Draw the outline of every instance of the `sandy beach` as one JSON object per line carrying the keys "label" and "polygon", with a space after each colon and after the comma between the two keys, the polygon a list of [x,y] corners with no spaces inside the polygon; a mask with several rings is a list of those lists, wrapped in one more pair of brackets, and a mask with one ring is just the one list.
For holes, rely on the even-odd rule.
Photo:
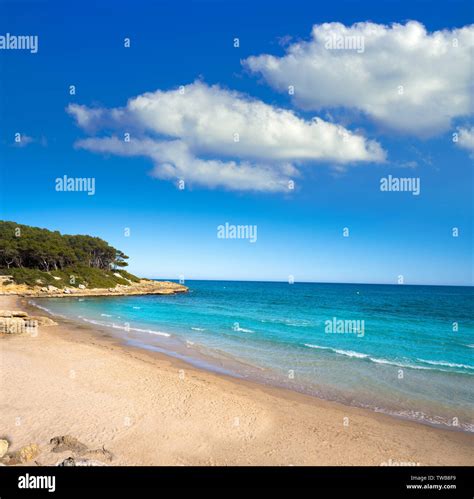
{"label": "sandy beach", "polygon": [[[30,464],[53,465],[73,455],[72,451],[53,452],[50,440],[55,436],[72,435],[90,449],[106,449],[113,458],[105,464],[118,465],[374,465],[407,463],[423,465],[474,465],[474,435],[435,428],[321,400],[287,390],[274,388],[200,370],[173,358],[123,345],[106,331],[56,319],[58,326],[40,327],[38,336],[7,334],[0,335],[0,407],[1,417],[0,438],[8,440],[12,452],[28,444],[38,444],[40,452]],[[1,296],[0,309],[35,311],[36,316],[46,314],[29,306],[26,299],[14,296]]]}

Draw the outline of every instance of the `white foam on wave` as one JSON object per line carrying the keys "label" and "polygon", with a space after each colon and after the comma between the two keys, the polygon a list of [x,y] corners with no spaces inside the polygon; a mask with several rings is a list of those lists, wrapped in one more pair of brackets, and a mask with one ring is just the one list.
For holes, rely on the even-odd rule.
{"label": "white foam on wave", "polygon": [[305,344],[306,347],[327,350],[331,351],[338,354],[343,355],[350,357],[361,358],[367,358],[370,357],[366,354],[361,353],[347,350],[337,349],[331,347],[327,347],[311,344]]}
{"label": "white foam on wave", "polygon": [[192,330],[199,331],[204,331],[207,329],[196,327],[191,327]]}
{"label": "white foam on wave", "polygon": [[282,319],[276,318],[278,319],[260,319],[260,322],[266,323],[270,323],[281,324],[292,327],[308,327],[313,326],[311,322],[307,320],[289,319]]}
{"label": "white foam on wave", "polygon": [[144,332],[147,333],[166,337],[170,337],[171,334],[160,331],[153,330],[149,329],[136,328],[127,326],[118,325],[114,323],[110,324],[110,323],[103,322],[85,318],[81,316],[78,317],[84,321],[96,325],[107,327],[111,327],[117,329],[128,331]]}
{"label": "white foam on wave", "polygon": [[[375,412],[378,412],[405,419],[413,420],[439,427],[449,427],[454,428],[452,419],[447,419],[443,416],[429,415],[421,411],[416,411],[407,409],[403,410],[391,410],[380,407],[367,405],[361,405],[364,407],[375,410]],[[474,433],[474,424],[468,423],[462,423],[460,426],[464,432]]]}
{"label": "white foam on wave", "polygon": [[77,317],[84,321],[95,325],[106,326],[107,324],[103,322],[98,321],[90,319],[87,319],[81,316],[79,316]]}
{"label": "white foam on wave", "polygon": [[390,360],[377,358],[369,357],[369,360],[375,363],[380,364],[390,365],[398,367],[415,369],[422,370],[436,370],[428,367],[419,366],[412,364],[403,363]]}
{"label": "white foam on wave", "polygon": [[35,302],[33,301],[29,301],[29,303],[35,307],[40,309],[43,310],[49,314],[53,316],[63,318],[67,318],[64,315],[54,312],[46,307],[39,305]]}
{"label": "white foam on wave", "polygon": [[333,348],[320,346],[319,345],[309,344],[305,344],[307,343],[303,344],[307,347],[311,348],[327,350],[334,350]]}
{"label": "white foam on wave", "polygon": [[99,315],[103,316],[101,317],[112,317],[112,315],[107,314],[103,313]]}
{"label": "white foam on wave", "polygon": [[53,312],[49,309],[43,306],[39,305],[32,301],[30,303],[35,306],[35,307],[45,311],[53,315]]}
{"label": "white foam on wave", "polygon": [[438,365],[448,367],[460,368],[469,369],[474,369],[474,366],[464,364],[454,363],[446,361],[436,361],[421,359],[417,359],[418,361],[432,365]]}
{"label": "white foam on wave", "polygon": [[111,326],[116,329],[119,329],[128,331],[132,331],[143,332],[156,335],[167,337],[171,337],[171,334],[160,331],[153,330],[149,329],[136,328],[124,326],[121,326],[114,324]]}
{"label": "white foam on wave", "polygon": [[[446,369],[441,369],[438,367],[423,366],[419,365],[380,358],[372,357],[367,354],[365,354],[358,352],[344,350],[312,344],[304,344],[306,347],[324,350],[328,350],[334,353],[354,358],[365,359],[374,363],[379,364],[391,365],[393,366],[421,370],[430,370],[448,372],[465,373],[465,371],[453,371]],[[436,366],[455,368],[474,369],[474,367],[461,364],[450,363],[443,361],[425,361],[422,359],[416,359],[418,360]]]}
{"label": "white foam on wave", "polygon": [[351,357],[362,358],[366,358],[369,356],[366,354],[360,353],[358,352],[341,350],[339,349],[335,349],[334,351],[339,354]]}
{"label": "white foam on wave", "polygon": [[238,327],[234,327],[236,326],[232,327],[233,331],[240,332],[250,333],[254,333],[254,331],[249,329]]}
{"label": "white foam on wave", "polygon": [[310,327],[311,325],[312,324],[308,321],[287,321],[283,323],[287,326],[294,327]]}

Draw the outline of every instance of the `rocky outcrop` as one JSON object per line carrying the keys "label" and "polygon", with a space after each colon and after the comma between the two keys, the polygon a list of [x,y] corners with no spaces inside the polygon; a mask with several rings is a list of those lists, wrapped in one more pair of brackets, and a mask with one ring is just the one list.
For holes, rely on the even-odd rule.
{"label": "rocky outcrop", "polygon": [[90,449],[76,438],[70,435],[53,437],[50,441],[50,450],[45,445],[41,449],[38,445],[33,443],[20,448],[17,451],[8,453],[9,443],[6,439],[0,439],[0,466],[11,466],[27,464],[33,462],[38,465],[42,465],[36,458],[40,455],[48,459],[49,452],[56,453],[68,453],[57,462],[55,466],[107,466],[113,459],[113,454],[104,447],[97,449]]}
{"label": "rocky outcrop", "polygon": [[9,442],[8,441],[4,439],[0,439],[0,459],[4,457],[7,454],[9,446]]}
{"label": "rocky outcrop", "polygon": [[21,334],[28,333],[33,334],[37,332],[39,326],[53,326],[58,324],[48,317],[38,316],[29,316],[26,312],[16,311],[0,310],[0,333],[7,334]]}
{"label": "rocky outcrop", "polygon": [[113,458],[113,456],[111,452],[105,449],[105,447],[101,447],[103,448],[97,449],[89,450],[82,454],[82,457],[90,458],[95,457],[95,458],[99,458],[106,461],[111,462]]}
{"label": "rocky outcrop", "polygon": [[[76,438],[70,435],[56,436],[49,441],[52,446],[51,452],[58,453],[68,451],[85,459],[97,458],[111,462],[113,458],[111,451],[106,450],[104,446],[98,449],[90,449]],[[78,465],[76,464],[63,464],[66,465]]]}
{"label": "rocky outcrop", "polygon": [[32,297],[50,297],[93,296],[113,296],[136,295],[165,295],[188,292],[188,288],[184,285],[167,281],[154,281],[143,279],[136,283],[131,283],[128,285],[119,284],[113,288],[87,288],[83,285],[76,287],[67,287],[61,288],[54,286],[28,286],[24,284],[10,284],[4,287],[0,282],[0,295],[16,295]]}
{"label": "rocky outcrop", "polygon": [[56,466],[106,466],[108,465],[104,463],[96,460],[94,460],[79,458],[70,457],[66,459],[57,463]]}
{"label": "rocky outcrop", "polygon": [[12,465],[26,464],[34,460],[38,456],[40,452],[40,447],[36,444],[29,444],[10,454],[5,455],[2,460],[3,464]]}
{"label": "rocky outcrop", "polygon": [[29,315],[25,312],[21,311],[1,310],[0,311],[0,318],[19,318],[17,317],[23,318],[28,316]]}
{"label": "rocky outcrop", "polygon": [[58,324],[53,320],[48,317],[40,316],[28,316],[28,320],[32,320],[37,322],[38,326],[54,326]]}
{"label": "rocky outcrop", "polygon": [[86,445],[78,441],[78,439],[72,436],[68,435],[54,437],[50,440],[50,444],[53,445],[52,452],[58,453],[66,451],[70,451],[78,453],[78,454],[86,452],[88,449]]}

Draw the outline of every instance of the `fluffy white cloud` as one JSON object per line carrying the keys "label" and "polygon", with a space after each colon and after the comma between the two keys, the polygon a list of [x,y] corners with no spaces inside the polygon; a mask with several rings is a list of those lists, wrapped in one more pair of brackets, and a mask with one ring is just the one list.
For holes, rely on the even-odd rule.
{"label": "fluffy white cloud", "polygon": [[457,145],[462,148],[466,149],[472,153],[474,153],[474,126],[469,128],[464,128],[462,127],[458,129],[458,138]]}
{"label": "fluffy white cloud", "polygon": [[143,156],[152,158],[155,164],[151,174],[155,177],[168,180],[182,179],[191,184],[203,184],[210,188],[222,187],[237,190],[264,191],[272,192],[283,191],[288,191],[290,178],[298,176],[296,169],[290,164],[273,165],[257,164],[246,161],[239,161],[204,160],[196,157],[191,153],[188,146],[181,140],[160,141],[151,139],[132,139],[128,143],[116,137],[107,137],[105,138],[88,138],[77,142],[76,147],[96,152],[109,153],[125,156]]}
{"label": "fluffy white cloud", "polygon": [[347,27],[339,23],[327,23],[313,26],[311,41],[292,44],[284,56],[261,55],[248,58],[242,63],[252,72],[261,74],[271,86],[281,91],[288,92],[288,86],[294,86],[294,103],[305,110],[319,110],[325,108],[347,108],[359,111],[381,124],[395,130],[418,135],[431,135],[448,129],[453,118],[464,116],[472,113],[472,95],[473,87],[471,50],[474,44],[474,24],[462,28],[428,33],[423,25],[412,20],[404,25],[396,24],[389,26],[365,22]]}
{"label": "fluffy white cloud", "polygon": [[131,133],[135,140],[121,144],[117,139],[92,138],[80,142],[79,146],[92,150],[124,155],[142,155],[151,157],[155,163],[155,174],[161,178],[182,178],[190,182],[211,187],[221,186],[239,190],[282,190],[291,177],[299,174],[295,166],[309,161],[324,161],[340,165],[363,161],[385,161],[385,153],[379,144],[337,125],[318,118],[308,121],[300,118],[290,111],[274,107],[236,92],[225,90],[218,86],[208,86],[201,82],[196,82],[180,89],[147,93],[129,100],[125,107],[110,109],[71,105],[67,109],[80,127],[91,133],[103,129],[118,129]]}

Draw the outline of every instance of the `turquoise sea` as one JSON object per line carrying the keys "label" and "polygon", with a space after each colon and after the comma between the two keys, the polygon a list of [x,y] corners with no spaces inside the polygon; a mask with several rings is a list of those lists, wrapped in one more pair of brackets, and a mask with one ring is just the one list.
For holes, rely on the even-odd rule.
{"label": "turquoise sea", "polygon": [[466,287],[342,284],[204,281],[187,281],[190,293],[172,296],[36,299],[35,303],[55,314],[109,328],[112,333],[133,345],[170,354],[204,368],[295,390],[319,397],[452,429],[474,432],[474,288]]}

